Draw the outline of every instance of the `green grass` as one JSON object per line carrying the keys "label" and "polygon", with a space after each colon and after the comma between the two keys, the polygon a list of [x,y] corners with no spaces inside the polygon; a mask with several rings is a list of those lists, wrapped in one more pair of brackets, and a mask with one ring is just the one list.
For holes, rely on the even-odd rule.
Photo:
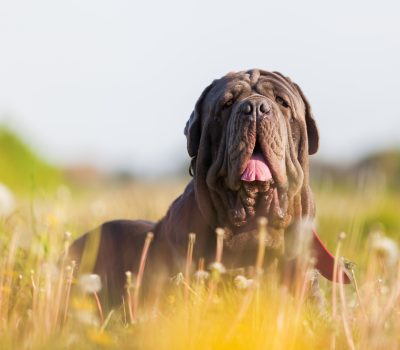
{"label": "green grass", "polygon": [[0,181],[5,184],[15,192],[21,195],[26,194],[30,194],[39,188],[44,191],[54,190],[58,184],[62,183],[62,174],[56,167],[49,164],[38,156],[10,129],[4,126],[0,126]]}

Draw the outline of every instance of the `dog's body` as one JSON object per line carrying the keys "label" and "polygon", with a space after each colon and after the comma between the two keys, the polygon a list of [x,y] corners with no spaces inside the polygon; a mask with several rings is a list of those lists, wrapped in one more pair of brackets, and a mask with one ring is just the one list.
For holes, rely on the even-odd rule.
{"label": "dog's body", "polygon": [[[183,264],[186,254],[189,232],[197,233],[193,261],[204,258],[207,264],[215,259],[215,228],[222,227],[225,231],[225,238],[223,262],[228,268],[252,265],[258,242],[256,224],[257,217],[266,217],[268,221],[266,264],[276,258],[282,261],[290,261],[296,258],[298,243],[301,238],[301,222],[314,218],[314,203],[308,180],[308,155],[316,152],[318,148],[318,131],[308,102],[299,87],[281,74],[255,70],[245,72],[231,73],[215,81],[205,89],[198,101],[185,129],[189,154],[192,158],[191,168],[193,179],[186,188],[183,194],[174,201],[164,218],[157,223],[141,221],[115,221],[103,224],[100,228],[100,239],[97,259],[93,271],[101,276],[112,304],[120,302],[124,287],[126,271],[137,271],[146,234],[149,230],[154,233],[146,268],[146,281],[160,282],[159,276],[170,276],[183,270]],[[94,231],[77,240],[71,247],[71,257],[80,262],[87,240],[98,231]]]}

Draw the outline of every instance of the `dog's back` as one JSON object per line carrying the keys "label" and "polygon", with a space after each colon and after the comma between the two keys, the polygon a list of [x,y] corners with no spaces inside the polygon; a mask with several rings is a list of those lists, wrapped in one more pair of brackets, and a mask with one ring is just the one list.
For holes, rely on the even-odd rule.
{"label": "dog's back", "polygon": [[147,233],[153,230],[154,226],[153,222],[141,220],[115,220],[103,224],[99,227],[85,234],[78,239],[71,245],[69,253],[70,259],[76,261],[79,275],[95,273],[99,275],[102,281],[101,298],[109,304],[105,306],[113,306],[121,303],[126,279],[126,271],[137,272],[144,243]]}

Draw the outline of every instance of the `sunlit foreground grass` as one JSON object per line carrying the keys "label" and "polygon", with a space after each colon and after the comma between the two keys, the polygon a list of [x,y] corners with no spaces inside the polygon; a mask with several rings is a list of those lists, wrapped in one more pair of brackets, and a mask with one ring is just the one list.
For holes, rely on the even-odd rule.
{"label": "sunlit foreground grass", "polygon": [[[133,349],[341,349],[349,348],[368,349],[397,349],[400,343],[400,272],[397,244],[385,234],[395,238],[398,233],[400,200],[394,196],[369,189],[350,193],[321,190],[317,192],[319,233],[333,251],[356,262],[355,275],[358,288],[353,284],[347,286],[320,281],[327,305],[323,311],[311,297],[313,292],[307,267],[312,263],[305,251],[294,290],[290,292],[280,283],[273,267],[267,272],[259,269],[263,255],[254,256],[254,268],[245,271],[225,272],[223,265],[215,264],[208,269],[193,261],[194,268],[174,277],[158,298],[140,298],[137,294],[138,271],[132,271],[128,276],[127,294],[123,305],[107,313],[97,298],[101,282],[95,276],[73,277],[75,266],[62,258],[72,238],[109,219],[124,218],[158,219],[163,215],[171,201],[183,189],[181,184],[162,186],[138,185],[75,195],[66,187],[61,187],[55,196],[36,193],[32,200],[20,200],[18,210],[10,216],[0,220],[0,349],[110,348]],[[216,262],[223,254],[221,247],[216,253]],[[188,245],[188,267],[191,258]],[[338,233],[342,231],[346,232],[346,238]],[[195,237],[191,241],[195,246]]]}

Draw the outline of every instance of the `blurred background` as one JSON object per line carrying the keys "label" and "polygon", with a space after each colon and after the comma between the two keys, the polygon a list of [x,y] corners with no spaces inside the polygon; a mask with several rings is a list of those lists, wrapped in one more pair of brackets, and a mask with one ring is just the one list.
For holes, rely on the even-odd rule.
{"label": "blurred background", "polygon": [[325,183],[354,185],[372,173],[382,186],[398,189],[400,181],[400,112],[397,107],[400,88],[400,27],[398,22],[399,4],[395,2],[337,1],[329,3],[318,1],[231,1],[90,1],[3,1],[0,5],[0,182],[17,192],[29,192],[33,186],[56,188],[61,182],[88,185],[140,180],[153,180],[182,177],[187,175],[188,159],[183,128],[200,93],[214,79],[230,71],[257,68],[280,71],[289,76],[301,86],[310,100],[320,129],[321,147],[313,162],[314,181],[324,178]]}
{"label": "blurred background", "polygon": [[[400,1],[242,0],[141,0],[0,0],[0,349],[155,348],[241,348],[284,347],[285,341],[293,348],[325,348],[399,349],[400,192]],[[177,275],[154,304],[140,301],[138,317],[129,327],[124,299],[125,322],[119,312],[97,316],[97,293],[87,293],[87,299],[75,298],[73,273],[76,264],[67,265],[63,257],[73,239],[109,220],[118,219],[160,219],[188,182],[189,161],[183,129],[201,92],[213,80],[229,72],[252,68],[281,71],[300,85],[311,103],[320,132],[320,149],[311,162],[311,181],[317,209],[315,227],[328,249],[354,262],[360,290],[320,281],[329,306],[319,310],[319,292],[313,276],[312,291],[305,293],[310,275],[296,279],[292,293],[278,286],[272,267],[265,270],[273,277],[259,284],[259,268],[254,269],[255,288],[236,292],[213,273],[209,287]],[[126,284],[135,299],[139,294],[140,280],[133,270]],[[95,258],[97,240],[91,236],[83,260]],[[312,259],[302,259],[299,271]]]}

